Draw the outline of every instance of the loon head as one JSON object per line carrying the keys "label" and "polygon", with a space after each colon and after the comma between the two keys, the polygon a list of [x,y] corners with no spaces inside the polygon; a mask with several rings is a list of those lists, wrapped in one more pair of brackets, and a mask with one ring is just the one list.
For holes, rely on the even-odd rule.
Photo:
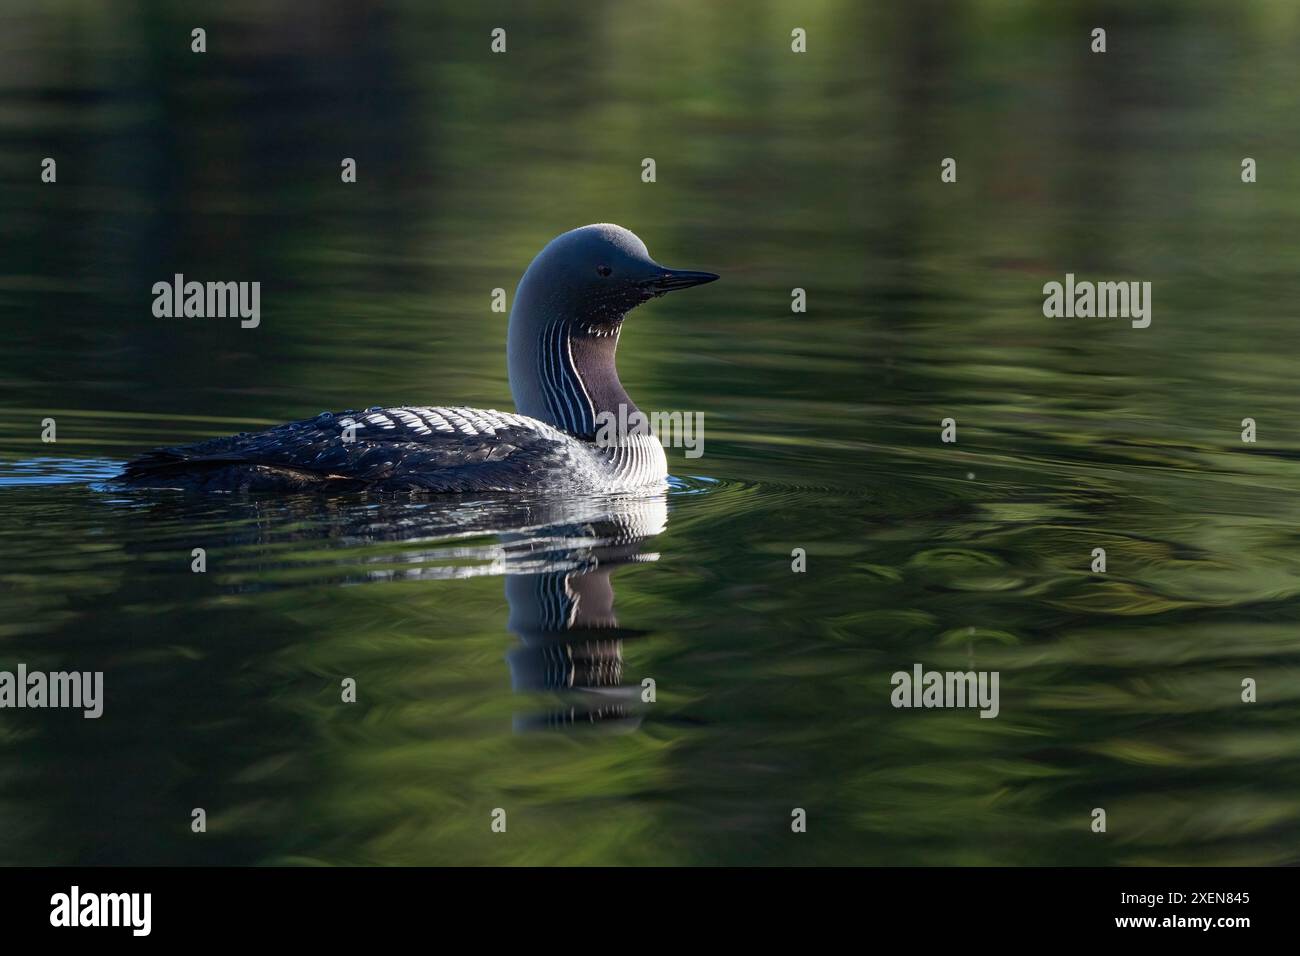
{"label": "loon head", "polygon": [[626,314],[642,303],[663,294],[716,280],[716,273],[668,269],[653,261],[644,244],[633,232],[613,224],[595,224],[568,231],[551,241],[533,260],[519,283],[511,312],[508,336],[508,364],[512,392],[518,412],[583,437],[593,435],[600,412],[618,413],[622,404],[629,414],[636,409],[619,382],[614,360],[619,334]]}

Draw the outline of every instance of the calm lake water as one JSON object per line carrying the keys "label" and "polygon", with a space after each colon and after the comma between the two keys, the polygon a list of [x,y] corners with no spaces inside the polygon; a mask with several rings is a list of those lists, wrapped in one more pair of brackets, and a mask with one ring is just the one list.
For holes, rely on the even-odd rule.
{"label": "calm lake water", "polygon": [[[1153,4],[1108,15],[1109,52],[1092,55],[1082,4],[913,6],[680,4],[642,18],[620,4],[539,4],[504,18],[471,7],[238,5],[207,17],[55,4],[0,16],[0,669],[103,670],[105,713],[0,710],[0,863],[481,864],[1294,864],[1300,861],[1300,329],[1299,11],[1291,4]],[[631,227],[665,265],[721,272],[722,282],[650,303],[629,317],[618,358],[625,386],[643,408],[704,413],[704,456],[670,451],[673,488],[657,499],[375,501],[363,497],[259,499],[110,491],[101,482],[138,451],[365,405],[462,404],[509,408],[504,317],[489,308],[552,235],[594,220]],[[152,284],[173,277],[262,282],[262,324],[152,317]],[[892,708],[890,674],[925,668],[1000,672],[1000,714]],[[1078,278],[1152,282],[1153,321],[1043,318],[1043,283]],[[492,27],[508,28],[508,54],[487,52]],[[791,27],[808,29],[808,54],[789,52]],[[957,183],[939,183],[942,158],[958,159]],[[358,183],[340,183],[341,158],[357,159]],[[202,25],[209,52],[190,53],[190,28]],[[57,183],[38,180],[44,156],[57,159]],[[1245,156],[1257,159],[1259,182],[1240,182]],[[807,290],[807,314],[791,314],[793,288]],[[807,810],[807,833],[791,833],[791,809]],[[1258,703],[1242,703],[1242,679],[1258,681]],[[507,834],[490,832],[493,809],[507,810]],[[194,807],[207,810],[207,833],[190,832]],[[656,159],[657,182],[641,183],[642,158]],[[207,573],[191,572],[192,548],[206,549]],[[356,679],[357,703],[339,701],[344,678]],[[1091,832],[1093,808],[1107,810],[1107,833]]]}

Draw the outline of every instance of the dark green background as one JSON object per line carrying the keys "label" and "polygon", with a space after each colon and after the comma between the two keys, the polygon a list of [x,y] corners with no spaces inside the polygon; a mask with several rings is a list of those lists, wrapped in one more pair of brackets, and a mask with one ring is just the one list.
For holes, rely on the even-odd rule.
{"label": "dark green background", "polygon": [[[1296,258],[1300,250],[1300,7],[1293,3],[681,3],[396,4],[5,4],[0,22],[0,665],[105,670],[107,702],[99,722],[62,712],[0,712],[0,862],[1264,864],[1300,862],[1300,593]],[[650,304],[630,317],[619,354],[624,383],[642,408],[704,412],[705,457],[669,456],[678,483],[652,560],[615,571],[620,624],[647,633],[623,643],[625,682],[655,677],[660,698],[632,733],[514,731],[515,716],[552,708],[551,695],[511,692],[498,537],[448,538],[449,506],[395,513],[365,501],[249,502],[121,496],[88,486],[138,450],[366,404],[455,403],[509,408],[504,318],[488,308],[553,234],[595,220],[631,227],[665,265],[719,271],[722,282]],[[891,709],[889,675],[913,664],[1001,671],[1001,717]],[[262,323],[152,317],[150,286],[175,274],[262,283]],[[1043,317],[1041,287],[1064,277],[1153,282],[1154,323]],[[375,568],[479,570],[479,575],[387,578]],[[360,703],[338,704],[338,679],[358,678]],[[209,548],[209,573],[190,574],[189,551]],[[940,419],[958,420],[958,445],[939,443]],[[58,184],[39,183],[42,157],[58,159]],[[208,809],[209,833],[189,833],[193,806]],[[488,53],[494,26],[508,29],[508,54]],[[1088,51],[1093,26],[1109,29],[1107,54]],[[359,183],[339,183],[342,157],[357,158]],[[789,832],[790,808],[808,809],[808,833]],[[208,53],[189,52],[191,27],[208,29]],[[1088,573],[1093,547],[1109,552],[1108,574]],[[496,806],[510,812],[508,835],[488,832]],[[808,29],[808,54],[789,52],[793,26]],[[1259,681],[1259,703],[1240,703],[1242,677]],[[790,573],[791,548],[808,549],[808,573]],[[1259,183],[1240,182],[1242,157],[1258,160]],[[808,290],[808,314],[790,314],[794,286]],[[1092,807],[1108,809],[1108,833],[1090,832]],[[44,417],[58,419],[58,444],[38,440]],[[938,181],[945,156],[958,159],[958,183]],[[1245,416],[1257,419],[1260,442],[1241,444]],[[657,159],[658,183],[639,181],[645,156]]]}

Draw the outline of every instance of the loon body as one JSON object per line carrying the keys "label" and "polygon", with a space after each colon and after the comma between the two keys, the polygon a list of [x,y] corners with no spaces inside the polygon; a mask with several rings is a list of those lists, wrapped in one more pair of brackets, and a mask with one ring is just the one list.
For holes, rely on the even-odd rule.
{"label": "loon body", "polygon": [[124,486],[235,491],[355,490],[444,493],[544,490],[619,492],[663,487],[667,474],[666,456],[656,436],[643,430],[609,439],[603,423],[632,421],[637,409],[621,385],[614,363],[618,340],[626,313],[650,298],[717,279],[713,273],[666,269],[653,261],[639,237],[617,225],[599,224],[575,229],[552,240],[533,260],[516,290],[508,331],[508,369],[516,413],[458,407],[400,407],[338,413],[187,446],[156,449],[127,464],[115,481]]}

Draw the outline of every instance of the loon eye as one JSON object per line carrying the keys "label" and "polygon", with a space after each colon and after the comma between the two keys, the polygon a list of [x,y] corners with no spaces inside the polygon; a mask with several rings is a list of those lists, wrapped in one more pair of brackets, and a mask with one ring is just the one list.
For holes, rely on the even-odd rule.
{"label": "loon eye", "polygon": [[612,271],[611,267],[602,264],[597,266],[596,270],[599,275],[603,277],[607,277],[611,275]]}

